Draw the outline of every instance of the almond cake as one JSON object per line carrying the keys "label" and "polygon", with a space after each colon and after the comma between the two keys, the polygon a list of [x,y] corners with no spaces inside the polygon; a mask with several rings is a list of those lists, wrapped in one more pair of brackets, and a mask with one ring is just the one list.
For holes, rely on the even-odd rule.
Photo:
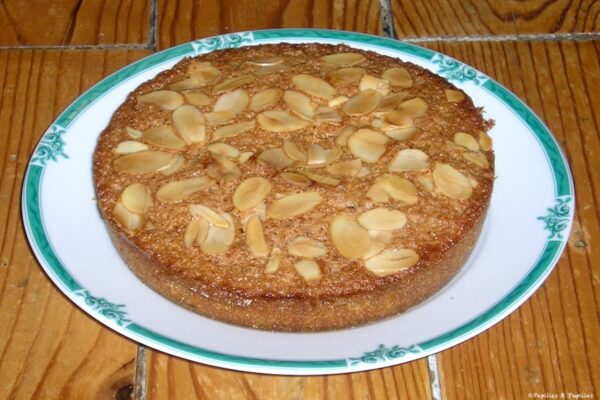
{"label": "almond cake", "polygon": [[490,200],[494,176],[494,156],[488,131],[492,125],[466,94],[442,78],[418,66],[386,56],[341,45],[283,43],[224,50],[185,59],[134,90],[116,111],[98,141],[93,164],[98,206],[114,244],[129,267],[147,285],[174,302],[212,319],[260,329],[290,331],[316,331],[353,327],[397,314],[431,296],[451,279],[468,258],[480,234]]}

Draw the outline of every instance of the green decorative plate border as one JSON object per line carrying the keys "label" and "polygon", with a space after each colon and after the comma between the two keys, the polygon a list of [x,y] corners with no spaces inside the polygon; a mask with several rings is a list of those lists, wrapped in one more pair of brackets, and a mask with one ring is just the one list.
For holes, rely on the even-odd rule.
{"label": "green decorative plate border", "polygon": [[[307,374],[350,372],[392,365],[429,355],[467,340],[501,320],[526,300],[551,272],[566,244],[574,213],[574,193],[572,179],[565,159],[557,143],[545,125],[526,105],[507,89],[484,74],[458,61],[439,53],[407,43],[381,37],[344,31],[309,29],[277,29],[235,33],[212,37],[180,45],[160,52],[133,63],[101,81],[83,94],[61,113],[43,136],[34,151],[26,172],[22,194],[22,211],[26,233],[33,250],[45,271],[54,282],[71,300],[99,321],[126,336],[152,347],[180,356],[209,364],[251,371]],[[527,275],[507,294],[491,308],[458,328],[424,342],[405,347],[392,344],[382,344],[377,348],[347,359],[299,361],[252,358],[214,352],[174,340],[152,331],[128,319],[124,305],[112,303],[104,298],[96,296],[81,286],[69,273],[52,247],[44,225],[39,191],[45,169],[51,164],[69,156],[64,152],[65,140],[64,135],[75,119],[118,83],[148,69],[184,56],[263,42],[301,40],[366,44],[386,50],[396,50],[439,66],[437,73],[456,83],[469,82],[486,90],[512,109],[529,129],[543,149],[554,178],[555,204],[548,204],[547,214],[538,217],[540,228],[548,231],[547,243]]]}

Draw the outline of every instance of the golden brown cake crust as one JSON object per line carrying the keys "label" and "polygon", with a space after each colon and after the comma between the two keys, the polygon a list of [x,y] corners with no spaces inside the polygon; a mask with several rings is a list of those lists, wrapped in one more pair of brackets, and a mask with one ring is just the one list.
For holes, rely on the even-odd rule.
{"label": "golden brown cake crust", "polygon": [[[204,315],[228,322],[263,329],[306,331],[333,329],[355,326],[393,315],[425,300],[451,279],[469,256],[478,237],[489,205],[494,178],[494,157],[485,134],[491,125],[465,94],[441,78],[417,66],[371,52],[356,50],[346,46],[278,44],[220,51],[185,60],[130,93],[100,137],[93,161],[98,205],[116,248],[136,275],[165,297]],[[127,127],[142,133],[156,126],[172,125],[173,111],[141,100],[138,96],[164,89],[189,78],[189,66],[199,62],[210,63],[222,76],[208,86],[175,91],[180,93],[204,92],[207,104],[195,106],[206,116],[222,95],[242,88],[251,100],[262,90],[274,88],[299,92],[292,78],[303,73],[331,82],[337,98],[357,96],[359,81],[333,85],[330,72],[344,68],[363,68],[369,76],[379,78],[392,68],[402,68],[412,77],[411,87],[390,85],[387,94],[404,93],[404,101],[419,98],[428,106],[424,113],[411,117],[417,132],[402,140],[387,139],[384,153],[373,163],[362,161],[370,169],[365,176],[337,176],[335,185],[313,182],[307,187],[294,186],[282,178],[282,172],[308,172],[332,178],[326,165],[305,169],[296,162],[279,169],[257,160],[264,150],[281,147],[283,140],[291,140],[305,149],[317,143],[327,149],[343,149],[339,162],[361,158],[338,141],[343,129],[351,125],[389,135],[386,113],[346,114],[343,103],[331,106],[340,121],[311,123],[293,131],[274,132],[255,122],[255,127],[241,134],[213,141],[214,131],[223,125],[206,125],[206,140],[169,150],[132,136]],[[354,220],[375,207],[402,212],[407,223],[393,231],[383,250],[408,249],[419,255],[413,265],[393,273],[381,273],[365,267],[366,261],[342,256],[333,242],[331,227],[336,216],[345,215]],[[233,203],[233,194],[243,181],[252,177],[264,177],[273,187],[264,199],[268,214],[275,201],[297,192],[316,192],[321,200],[313,209],[292,218],[260,220],[270,255],[257,256],[248,245],[245,221],[248,214]],[[199,204],[231,216],[236,236],[224,252],[208,256],[199,245],[186,245],[184,238],[191,222],[198,218],[190,212],[189,204]],[[183,164],[173,173],[116,171],[115,160],[125,157],[114,150],[126,140],[144,144],[147,150],[182,155]],[[216,142],[223,142],[242,152],[254,153],[248,161],[239,164],[240,176],[215,177],[215,162],[206,145]],[[148,191],[153,203],[138,216],[125,211],[128,218],[138,218],[140,225],[131,230],[115,212],[127,187],[141,183]],[[417,191],[417,201],[374,199],[371,189],[386,173],[408,180]],[[212,183],[179,201],[161,201],[156,194],[167,183],[209,175]],[[316,257],[297,257],[287,251],[290,241],[303,235],[326,245],[326,254]],[[417,148],[428,156],[426,168],[389,171],[400,151]],[[349,52],[360,55],[365,59],[349,67],[323,62],[322,56]],[[231,90],[217,91],[213,86],[231,77],[251,75],[253,80]],[[318,266],[318,278],[305,278],[294,264],[308,258]],[[275,247],[282,250],[282,260],[277,271],[265,272],[265,266]],[[251,112],[248,105],[229,124],[252,120],[265,110]],[[282,56],[284,68],[264,67],[248,61],[269,59]],[[288,104],[280,97],[268,110],[289,111]],[[449,166],[461,176],[445,179],[447,172],[442,166]],[[329,100],[310,95],[313,104],[327,105]],[[298,120],[305,121],[294,113],[288,113]],[[185,105],[191,100],[184,95]]]}

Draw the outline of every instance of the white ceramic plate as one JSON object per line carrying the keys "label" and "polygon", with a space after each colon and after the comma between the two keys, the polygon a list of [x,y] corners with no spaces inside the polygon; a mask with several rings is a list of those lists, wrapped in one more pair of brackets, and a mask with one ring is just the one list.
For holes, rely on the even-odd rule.
{"label": "white ceramic plate", "polygon": [[[287,29],[248,32],[219,36],[187,43],[140,60],[108,77],[86,92],[65,110],[42,137],[29,163],[23,191],[23,218],[30,243],[43,268],[56,285],[78,306],[110,328],[145,345],[186,359],[223,367],[254,372],[289,374],[323,374],[358,371],[398,364],[426,356],[465,341],[501,320],[527,299],[550,273],[563,249],[572,223],[574,198],[572,180],[565,160],[551,134],[536,115],[512,93],[482,73],[442,54],[401,42],[380,37],[340,31]],[[112,245],[95,205],[91,169],[91,160],[97,137],[126,95],[140,84],[173,65],[183,57],[223,48],[278,42],[305,42],[342,43],[410,61],[442,75],[467,92],[496,124],[490,134],[494,140],[497,176],[489,214],[475,251],[459,275],[438,294],[423,304],[397,317],[359,328],[325,333],[272,333],[233,326],[201,317],[170,302],[141,283],[124,264]]]}

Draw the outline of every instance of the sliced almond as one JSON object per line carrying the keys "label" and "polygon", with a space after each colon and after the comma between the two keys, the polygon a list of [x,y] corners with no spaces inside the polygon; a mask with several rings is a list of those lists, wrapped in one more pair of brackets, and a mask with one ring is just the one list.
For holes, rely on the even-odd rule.
{"label": "sliced almond", "polygon": [[293,185],[299,186],[302,187],[306,187],[310,186],[312,182],[309,178],[304,175],[298,173],[290,172],[283,172],[279,175],[283,180]]}
{"label": "sliced almond", "polygon": [[337,138],[336,139],[336,144],[340,145],[341,146],[345,146],[347,145],[347,141],[350,136],[351,135],[358,130],[358,127],[357,127],[353,125],[349,125],[341,130]]}
{"label": "sliced almond", "polygon": [[264,151],[259,155],[257,159],[259,163],[270,166],[276,169],[282,169],[290,165],[294,162],[291,158],[290,159],[282,148],[274,148],[272,149],[268,149]]}
{"label": "sliced almond", "polygon": [[422,187],[428,192],[432,193],[434,190],[434,186],[433,179],[430,173],[427,174],[418,176],[417,180]]}
{"label": "sliced almond", "polygon": [[394,111],[397,109],[408,95],[408,92],[400,92],[394,93],[383,97],[382,101],[374,112],[376,114],[382,114]]}
{"label": "sliced almond", "polygon": [[183,105],[174,111],[172,115],[173,124],[180,137],[187,143],[203,143],[206,139],[206,128],[204,124],[205,122],[203,115],[195,106],[189,105]]}
{"label": "sliced almond", "polygon": [[406,140],[414,135],[419,129],[415,126],[411,126],[407,127],[401,128],[386,129],[382,127],[383,132],[389,137],[397,141],[402,141]]}
{"label": "sliced almond", "polygon": [[339,124],[342,120],[342,119],[339,113],[331,108],[323,105],[317,107],[314,117],[315,122],[322,122],[335,124]]}
{"label": "sliced almond", "polygon": [[265,75],[278,73],[285,70],[289,69],[289,67],[283,63],[278,63],[280,64],[276,64],[267,66],[263,66],[256,69],[253,73],[257,76],[261,76]]}
{"label": "sliced almond", "polygon": [[218,143],[213,143],[208,146],[207,150],[214,154],[217,154],[229,158],[236,158],[240,155],[240,151],[236,148],[228,144],[224,143],[216,142]]}
{"label": "sliced almond", "polygon": [[396,273],[414,266],[419,260],[419,256],[414,249],[393,249],[391,250],[385,250],[380,254],[365,261],[366,268],[376,275],[379,276],[385,276]]}
{"label": "sliced almond", "polygon": [[168,176],[178,171],[184,164],[184,157],[181,155],[176,155],[169,164],[164,167],[163,167],[158,170],[162,175]]}
{"label": "sliced almond", "polygon": [[365,74],[361,79],[359,83],[359,90],[363,91],[371,89],[375,90],[383,96],[387,96],[390,91],[389,83],[387,80],[378,78],[371,75]]}
{"label": "sliced almond", "polygon": [[180,106],[184,103],[184,99],[182,95],[177,92],[169,90],[160,90],[137,96],[138,101],[155,105],[159,106],[164,109],[170,111],[174,110]]}
{"label": "sliced almond", "polygon": [[288,219],[305,213],[311,210],[321,203],[322,199],[318,192],[303,192],[289,195],[288,195],[275,201],[268,207],[267,216],[273,219]]}
{"label": "sliced almond", "polygon": [[410,88],[413,84],[413,80],[410,74],[406,69],[399,67],[395,67],[387,70],[381,76],[388,81],[391,85],[406,88]]}
{"label": "sliced almond", "polygon": [[255,120],[249,120],[229,125],[218,128],[213,131],[212,138],[214,140],[218,140],[230,137],[237,136],[251,130],[256,127]]}
{"label": "sliced almond", "polygon": [[398,210],[393,210],[385,208],[375,208],[365,212],[358,216],[358,223],[368,230],[389,231],[402,229],[405,225],[407,221],[406,215],[402,212]]}
{"label": "sliced almond", "polygon": [[272,185],[267,179],[260,177],[252,177],[245,180],[238,186],[233,195],[233,204],[237,209],[242,211],[247,210],[255,206],[265,199],[272,189]]}
{"label": "sliced almond", "polygon": [[290,241],[288,244],[288,253],[295,256],[307,258],[314,258],[323,256],[327,253],[327,249],[324,243],[320,241],[309,238],[305,236],[298,236]]}
{"label": "sliced almond", "polygon": [[219,125],[226,124],[232,122],[236,118],[236,114],[230,111],[220,111],[218,112],[211,112],[203,114],[204,117],[208,125]]}
{"label": "sliced almond", "polygon": [[210,208],[200,204],[192,204],[187,207],[194,218],[203,218],[209,221],[213,225],[222,228],[226,228],[230,226],[229,221],[221,214],[224,214],[213,210]]}
{"label": "sliced almond", "polygon": [[169,149],[177,150],[182,148],[187,144],[177,136],[174,130],[171,126],[160,126],[150,128],[144,131],[141,140],[149,144]]}
{"label": "sliced almond", "polygon": [[281,249],[274,247],[271,252],[269,259],[266,264],[265,269],[265,273],[273,273],[277,271],[280,265],[284,255]]}
{"label": "sliced almond", "polygon": [[283,149],[288,157],[293,160],[300,161],[306,164],[307,160],[307,152],[298,144],[294,142],[288,140],[284,140],[283,145]]}
{"label": "sliced almond", "polygon": [[398,128],[405,128],[414,127],[414,122],[411,116],[407,112],[401,111],[394,111],[383,115],[386,122],[390,123],[393,127]]}
{"label": "sliced almond", "polygon": [[461,132],[457,132],[454,136],[453,140],[455,144],[466,148],[471,151],[478,151],[480,148],[478,141],[471,135],[467,133]]}
{"label": "sliced almond", "polygon": [[284,58],[279,56],[272,56],[274,57],[270,57],[261,59],[247,61],[249,64],[257,66],[267,66],[276,65],[282,63],[284,60]]}
{"label": "sliced almond", "polygon": [[202,245],[202,243],[206,240],[211,224],[208,220],[201,218],[194,221],[197,221],[198,229],[196,237],[196,244],[198,245]]}
{"label": "sliced almond", "polygon": [[487,133],[483,131],[479,131],[479,142],[480,146],[483,151],[490,151],[492,148],[493,142],[492,144],[492,139]]}
{"label": "sliced almond", "polygon": [[256,112],[260,111],[275,104],[281,98],[283,94],[282,90],[278,88],[270,88],[262,91],[254,95],[251,100],[249,106],[249,110]]}
{"label": "sliced almond", "polygon": [[348,101],[349,99],[349,97],[345,96],[338,96],[333,99],[329,100],[327,105],[331,108],[334,108]]}
{"label": "sliced almond", "polygon": [[259,125],[265,130],[273,132],[286,132],[298,130],[305,127],[310,123],[305,120],[297,118],[285,111],[266,111],[257,115],[256,119]]}
{"label": "sliced almond", "polygon": [[362,161],[359,159],[353,159],[355,160],[344,161],[333,164],[326,167],[326,171],[330,174],[336,176],[357,176],[360,171],[362,167]]}
{"label": "sliced almond", "polygon": [[334,245],[340,254],[344,257],[350,259],[361,259],[368,252],[370,244],[370,239],[368,233],[368,231],[358,224],[354,219],[347,215],[338,215],[333,220],[330,226],[330,234]]}
{"label": "sliced almond", "polygon": [[245,110],[248,105],[250,99],[246,91],[242,89],[238,89],[230,92],[225,93],[218,98],[214,106],[213,111],[216,112],[229,111],[238,114]]}
{"label": "sliced almond", "polygon": [[235,225],[232,217],[228,213],[222,212],[219,216],[227,223],[227,227],[220,227],[214,224],[209,227],[206,237],[201,244],[201,249],[205,254],[212,255],[223,253],[227,251],[235,239]]}
{"label": "sliced almond", "polygon": [[376,109],[382,99],[382,95],[378,92],[372,89],[367,90],[363,91],[349,99],[343,106],[342,109],[347,115],[355,116],[364,115],[369,113]]}
{"label": "sliced almond", "polygon": [[484,153],[478,152],[465,152],[462,154],[465,159],[481,168],[485,168],[483,169],[489,168],[489,162],[487,158]]}
{"label": "sliced almond", "polygon": [[[212,171],[207,170],[207,173],[212,172],[215,179],[225,180],[229,180],[237,178],[241,175],[241,171],[237,164],[231,160],[219,154],[212,153],[211,155],[214,161],[216,162],[214,166]],[[214,172],[216,172],[216,177]]]}
{"label": "sliced almond", "polygon": [[125,231],[129,234],[133,234],[136,231],[140,229],[142,225],[142,217],[139,215],[128,210],[118,201],[113,208],[112,215],[116,223]]}
{"label": "sliced almond", "polygon": [[145,184],[135,183],[127,186],[122,192],[120,200],[124,207],[129,211],[140,215],[145,213],[153,204],[151,192]]}
{"label": "sliced almond", "polygon": [[348,147],[351,153],[362,160],[368,163],[376,163],[386,150],[386,145],[389,140],[389,138],[382,133],[368,129],[359,129],[348,138]]}
{"label": "sliced almond", "polygon": [[404,149],[399,151],[388,167],[389,171],[399,172],[421,170],[426,169],[429,165],[429,158],[427,154],[420,150],[416,149]]}
{"label": "sliced almond", "polygon": [[201,244],[205,239],[208,233],[209,228],[210,224],[207,220],[203,219],[199,219],[195,220],[192,220],[188,225],[184,234],[184,245],[189,248],[196,244]]}
{"label": "sliced almond", "polygon": [[410,205],[418,202],[418,193],[417,189],[413,183],[407,179],[396,175],[386,174],[381,179],[382,185],[384,189],[393,199]]}
{"label": "sliced almond", "polygon": [[247,210],[240,212],[240,219],[241,223],[245,226],[245,225],[251,217],[255,216],[259,217],[262,222],[266,219],[266,204],[264,200],[253,207]]}
{"label": "sliced almond", "polygon": [[135,139],[140,139],[143,133],[141,131],[134,129],[130,127],[126,127],[126,131],[129,136]]}
{"label": "sliced almond", "polygon": [[123,172],[134,174],[141,174],[158,171],[168,166],[173,161],[175,157],[173,154],[161,151],[142,151],[121,156],[113,161],[113,167],[115,171],[120,173]]}
{"label": "sliced almond", "polygon": [[324,164],[326,159],[326,151],[321,145],[317,144],[312,144],[307,147],[307,165],[315,165]]}
{"label": "sliced almond", "polygon": [[324,56],[323,55],[320,59],[330,64],[341,66],[348,66],[357,64],[365,60],[365,57],[359,53],[348,52],[346,53],[336,53]]}
{"label": "sliced almond", "polygon": [[205,106],[210,104],[210,99],[205,93],[201,92],[185,92],[183,94],[185,98],[191,105],[196,106]]}
{"label": "sliced almond", "polygon": [[470,197],[472,193],[472,186],[468,178],[462,173],[450,165],[443,163],[436,163],[432,176],[437,190],[438,190],[443,194],[450,198],[460,200],[466,199]]}
{"label": "sliced almond", "polygon": [[359,172],[358,171],[357,177],[365,177],[369,175],[370,175],[371,171],[369,167],[367,166],[362,166],[362,167]]}
{"label": "sliced almond", "polygon": [[317,174],[307,171],[302,171],[303,176],[304,175],[311,180],[315,182],[333,186],[337,185],[341,182],[337,179]]}
{"label": "sliced almond", "polygon": [[221,82],[213,87],[213,90],[218,93],[220,92],[233,90],[238,88],[246,84],[253,82],[256,78],[252,75],[242,75],[240,76],[234,77]]}
{"label": "sliced almond", "polygon": [[369,250],[362,259],[368,259],[380,253],[384,250],[387,244],[391,241],[393,236],[391,231],[385,231],[369,230],[368,232],[370,240],[370,245]]}
{"label": "sliced almond", "polygon": [[311,260],[301,260],[294,263],[294,268],[304,279],[307,282],[318,280],[321,278],[321,273],[320,269],[318,265],[315,261]]}
{"label": "sliced almond", "polygon": [[209,62],[204,62],[192,61],[188,68],[188,74],[192,80],[193,80],[200,86],[204,86],[212,84],[219,80],[221,76],[221,71],[215,67]]}
{"label": "sliced almond", "polygon": [[263,227],[259,216],[254,216],[250,217],[246,224],[246,240],[252,254],[256,257],[267,257],[270,252],[264,234]]}
{"label": "sliced almond", "polygon": [[246,163],[254,154],[254,152],[243,152],[239,155],[238,160],[238,162],[240,165]]}
{"label": "sliced almond", "polygon": [[398,109],[399,111],[407,113],[410,117],[415,118],[419,117],[425,114],[428,109],[428,105],[425,101],[418,97],[403,102]]}
{"label": "sliced almond", "polygon": [[447,90],[444,90],[446,98],[448,102],[459,102],[465,99],[464,95],[461,91],[449,89],[445,89]]}
{"label": "sliced almond", "polygon": [[311,102],[310,98],[304,94],[300,92],[291,90],[286,90],[283,95],[283,99],[287,106],[296,114],[302,118],[309,120],[313,119],[315,112]]}
{"label": "sliced almond", "polygon": [[187,78],[170,84],[166,87],[167,89],[176,91],[191,90],[198,88],[199,86],[196,81],[190,78]]}
{"label": "sliced almond", "polygon": [[313,96],[329,100],[335,97],[335,90],[330,84],[323,80],[314,76],[306,74],[300,74],[292,77],[292,82],[298,90],[299,90]]}
{"label": "sliced almond", "polygon": [[139,142],[135,141],[131,141],[127,140],[129,141],[125,141],[118,143],[118,144],[113,151],[117,154],[128,154],[147,150],[150,148],[146,144]]}
{"label": "sliced almond", "polygon": [[330,82],[335,86],[340,86],[352,84],[359,81],[366,72],[363,68],[353,67],[348,68],[343,68],[330,72],[327,76]]}
{"label": "sliced almond", "polygon": [[452,141],[448,140],[445,140],[444,144],[445,144],[446,149],[450,151],[451,152],[464,152],[468,150],[465,147],[458,145]]}
{"label": "sliced almond", "polygon": [[199,176],[170,182],[161,186],[158,190],[156,194],[157,199],[162,202],[172,202],[181,201],[193,194],[207,187],[212,184],[212,180],[205,176]]}

